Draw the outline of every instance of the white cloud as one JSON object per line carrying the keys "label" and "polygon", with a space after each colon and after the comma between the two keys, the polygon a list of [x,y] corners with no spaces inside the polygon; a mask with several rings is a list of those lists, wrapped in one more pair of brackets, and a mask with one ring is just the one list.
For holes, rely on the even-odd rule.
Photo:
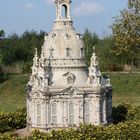
{"label": "white cloud", "polygon": [[92,15],[95,14],[102,12],[105,8],[105,7],[98,3],[88,2],[82,2],[79,6],[75,7],[74,12],[75,15],[78,16]]}
{"label": "white cloud", "polygon": [[53,4],[55,0],[45,0],[45,3],[48,4]]}
{"label": "white cloud", "polygon": [[27,9],[34,9],[35,7],[36,6],[32,3],[28,3],[26,6]]}

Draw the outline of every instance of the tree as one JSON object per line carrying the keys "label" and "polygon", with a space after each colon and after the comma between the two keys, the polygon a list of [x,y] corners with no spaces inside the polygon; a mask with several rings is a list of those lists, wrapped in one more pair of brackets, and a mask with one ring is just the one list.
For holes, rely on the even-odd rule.
{"label": "tree", "polygon": [[83,35],[83,39],[85,47],[85,56],[87,65],[91,64],[90,63],[90,59],[92,55],[93,51],[93,45],[94,47],[95,43],[96,45],[99,40],[98,36],[94,33],[92,33],[87,29],[85,29],[85,31]]}
{"label": "tree", "polygon": [[0,39],[3,39],[5,37],[5,33],[4,30],[0,30]]}
{"label": "tree", "polygon": [[5,34],[4,30],[0,30],[0,66],[1,68],[3,56],[2,52],[3,44],[3,40],[5,36]]}
{"label": "tree", "polygon": [[120,63],[112,50],[114,47],[113,37],[111,36],[105,36],[104,38],[99,40],[96,46],[96,52],[100,63],[99,64],[102,71],[118,71],[122,70],[122,67]]}
{"label": "tree", "polygon": [[134,60],[137,58],[137,54],[140,50],[140,0],[129,0],[128,3],[128,8],[124,9],[121,11],[119,16],[115,17],[115,19],[112,26],[113,33],[114,39],[115,44],[114,51],[118,57],[123,57],[124,63],[132,64],[133,67],[133,65]]}
{"label": "tree", "polygon": [[3,60],[2,60],[5,65],[11,65],[14,61],[15,63],[15,56],[16,58],[15,51],[18,47],[19,45],[19,36],[15,33],[9,36],[3,40],[3,47],[2,52],[3,56]]}

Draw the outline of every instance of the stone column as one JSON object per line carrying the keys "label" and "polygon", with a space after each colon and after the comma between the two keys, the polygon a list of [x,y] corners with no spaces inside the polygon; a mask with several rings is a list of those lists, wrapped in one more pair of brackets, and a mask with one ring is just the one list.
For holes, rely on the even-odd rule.
{"label": "stone column", "polygon": [[29,131],[32,125],[31,115],[32,115],[30,110],[31,108],[31,102],[28,96],[27,99],[26,103],[27,113],[26,119],[27,127],[27,128]]}
{"label": "stone column", "polygon": [[78,126],[79,124],[79,114],[80,116],[79,111],[79,105],[78,100],[74,99],[73,101],[74,105],[74,125]]}
{"label": "stone column", "polygon": [[62,121],[63,127],[68,127],[68,107],[67,100],[65,99],[63,99],[62,104]]}
{"label": "stone column", "polygon": [[57,100],[57,122],[58,128],[60,125],[60,128],[63,124],[63,101],[61,100]]}
{"label": "stone column", "polygon": [[83,109],[84,101],[83,100],[79,100],[79,124],[85,122],[83,121],[84,117],[84,114]]}
{"label": "stone column", "polygon": [[65,101],[63,99],[61,103],[62,111],[62,123],[65,128],[65,115],[66,117],[65,112]]}
{"label": "stone column", "polygon": [[44,100],[41,102],[41,124],[43,128],[46,128],[46,122],[47,124],[46,119],[46,113],[47,115],[46,108],[46,104]]}
{"label": "stone column", "polygon": [[68,126],[68,102],[69,101],[65,100],[64,105],[64,110],[65,114],[64,117],[65,119],[64,118],[65,122],[64,123],[67,128]]}
{"label": "stone column", "polygon": [[98,125],[101,123],[101,101],[100,96],[96,96],[95,101],[95,113],[93,117],[94,119],[95,124]]}
{"label": "stone column", "polygon": [[104,97],[103,102],[103,123],[106,124],[107,122],[107,101],[106,97]]}
{"label": "stone column", "polygon": [[109,116],[108,121],[111,122],[112,122],[112,93],[109,94],[108,103],[108,118]]}
{"label": "stone column", "polygon": [[35,122],[36,113],[35,112],[35,101],[32,100],[31,105],[30,111],[31,115],[31,120],[33,126],[34,124],[34,127],[36,123]]}
{"label": "stone column", "polygon": [[67,5],[67,16],[69,20],[71,17],[70,15],[71,11],[70,12],[71,8],[70,10],[70,5]]}
{"label": "stone column", "polygon": [[45,104],[46,108],[45,106],[46,113],[45,115],[46,121],[46,127],[48,127],[48,104],[45,100]]}
{"label": "stone column", "polygon": [[47,113],[48,123],[48,127],[52,126],[51,125],[51,106],[49,100],[47,103],[47,109],[48,107]]}

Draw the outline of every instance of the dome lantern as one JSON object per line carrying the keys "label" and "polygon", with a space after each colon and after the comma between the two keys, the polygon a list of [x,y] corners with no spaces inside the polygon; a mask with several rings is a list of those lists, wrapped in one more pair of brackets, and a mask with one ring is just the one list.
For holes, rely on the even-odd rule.
{"label": "dome lantern", "polygon": [[54,29],[68,28],[72,28],[73,22],[71,16],[71,0],[55,0],[56,8],[56,21],[55,19]]}

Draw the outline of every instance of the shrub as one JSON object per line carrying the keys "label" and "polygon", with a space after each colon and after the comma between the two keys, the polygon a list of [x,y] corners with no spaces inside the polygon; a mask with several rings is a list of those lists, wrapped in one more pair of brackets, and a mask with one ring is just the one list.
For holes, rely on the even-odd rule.
{"label": "shrub", "polygon": [[18,140],[17,136],[16,138],[12,133],[6,132],[8,133],[0,133],[0,140]]}
{"label": "shrub", "polygon": [[140,118],[140,107],[138,106],[134,106],[133,104],[133,106],[129,104],[123,103],[122,104],[117,106],[118,107],[113,107],[112,112],[113,119],[113,123],[116,124],[120,122],[129,121],[136,120]]}
{"label": "shrub", "polygon": [[24,109],[19,109],[15,112],[3,113],[4,112],[0,113],[0,126],[3,126],[1,127],[0,128],[0,132],[3,133],[7,131],[11,131],[11,130],[24,128],[26,125],[26,108],[22,108]]}
{"label": "shrub", "polygon": [[104,126],[95,126],[90,124],[88,125],[80,125],[80,127],[76,129],[73,128],[65,130],[53,130],[49,133],[40,132],[39,130],[34,130],[29,138],[29,140],[66,140],[117,140],[115,139],[122,140],[128,140],[128,139],[132,140],[136,140],[140,139],[140,124],[133,122],[127,122],[123,123],[120,123],[116,125]]}
{"label": "shrub", "polygon": [[31,70],[32,62],[28,62],[24,63],[24,65],[22,67],[23,74],[24,73],[31,73]]}

